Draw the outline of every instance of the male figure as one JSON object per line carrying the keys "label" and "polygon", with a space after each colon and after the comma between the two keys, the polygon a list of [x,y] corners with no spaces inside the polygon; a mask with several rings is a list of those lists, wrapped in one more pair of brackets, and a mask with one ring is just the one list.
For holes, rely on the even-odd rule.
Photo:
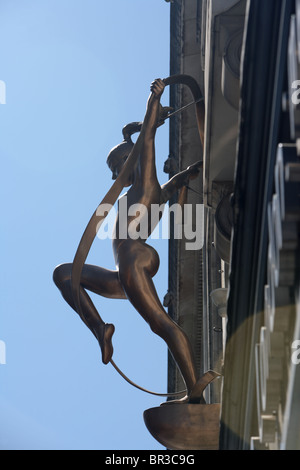
{"label": "male figure", "polygon": [[[80,291],[80,298],[83,321],[96,337],[101,347],[103,364],[107,364],[113,355],[112,338],[115,326],[104,322],[97,311],[86,291],[90,291],[108,298],[123,299],[128,298],[134,307],[150,326],[153,332],[165,340],[184,378],[189,396],[197,380],[197,375],[189,339],[185,333],[166,313],[158,297],[152,278],[157,272],[159,265],[159,257],[156,251],[145,242],[151,233],[151,224],[149,224],[149,233],[138,239],[132,239],[128,233],[128,227],[136,216],[129,217],[125,220],[127,236],[119,238],[120,228],[124,235],[124,227],[119,227],[123,220],[118,214],[115,226],[115,234],[113,240],[113,250],[117,269],[113,271],[96,266],[87,265],[83,266]],[[148,100],[144,121],[145,131],[142,147],[138,161],[127,183],[130,188],[127,193],[128,208],[134,204],[142,204],[147,210],[145,217],[151,217],[151,204],[162,204],[168,201],[177,190],[185,186],[190,179],[197,176],[201,163],[194,164],[186,170],[176,175],[165,185],[160,186],[157,178],[155,160],[155,147],[154,143],[157,126],[159,125],[160,99],[165,87],[164,81],[157,79],[151,85],[151,93]],[[63,264],[56,268],[53,275],[55,283],[70,306],[76,310],[72,296],[71,285],[71,276],[72,264]],[[118,176],[128,155],[112,151],[107,162],[113,173],[114,178]]]}

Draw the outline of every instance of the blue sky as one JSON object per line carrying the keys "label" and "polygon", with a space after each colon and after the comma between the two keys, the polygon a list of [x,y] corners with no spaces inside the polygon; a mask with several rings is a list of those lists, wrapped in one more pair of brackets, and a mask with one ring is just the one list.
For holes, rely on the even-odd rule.
{"label": "blue sky", "polygon": [[[141,449],[163,449],[149,434],[143,422],[143,410],[160,404],[164,399],[145,394],[131,387],[111,367],[102,365],[99,346],[92,335],[64,301],[52,281],[52,271],[57,264],[72,261],[82,233],[92,213],[112,183],[110,172],[105,162],[108,151],[122,140],[121,128],[129,122],[143,119],[150,83],[154,78],[169,76],[169,19],[170,5],[163,0],[0,0],[0,79],[6,83],[6,105],[0,105],[1,197],[2,228],[1,235],[1,257],[0,340],[6,344],[6,365],[0,365],[0,449],[102,449],[106,450]],[[116,324],[114,360],[132,379],[145,387],[161,392],[167,391],[167,350],[162,340],[156,337],[127,301],[114,301],[92,296],[104,320]],[[158,251],[161,258],[160,272],[154,278],[161,300],[167,291],[168,240],[150,242]],[[87,261],[114,270],[110,240],[96,240]],[[161,183],[168,178],[161,170],[168,155],[168,125],[159,129],[157,137],[157,165]],[[168,105],[168,90],[162,103]]]}

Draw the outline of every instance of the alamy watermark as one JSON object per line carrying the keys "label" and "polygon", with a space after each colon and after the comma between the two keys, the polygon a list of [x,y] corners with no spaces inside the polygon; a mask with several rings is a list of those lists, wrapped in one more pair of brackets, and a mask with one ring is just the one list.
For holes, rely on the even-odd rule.
{"label": "alamy watermark", "polygon": [[5,365],[6,363],[6,345],[4,341],[0,340],[0,365]]}
{"label": "alamy watermark", "polygon": [[6,104],[6,83],[2,80],[0,80],[0,104]]}
{"label": "alamy watermark", "polygon": [[[149,238],[153,240],[162,239],[170,239],[171,235],[175,239],[185,240],[185,246],[186,250],[199,250],[203,248],[204,240],[204,204],[184,204],[183,207],[177,203],[170,206],[168,210],[165,209],[166,204],[152,204],[150,209],[140,203],[132,205],[128,207],[126,195],[119,199],[118,214],[113,206],[109,204],[103,204],[99,206],[96,213],[100,220],[97,229],[97,237],[102,240],[108,238],[129,239],[136,240],[140,239],[145,240]],[[117,217],[119,221],[118,226],[118,233],[116,233],[115,221]]]}
{"label": "alamy watermark", "polygon": [[292,344],[292,349],[296,349],[295,350],[292,354],[291,360],[294,365],[299,365],[300,363],[300,340],[295,340]]}

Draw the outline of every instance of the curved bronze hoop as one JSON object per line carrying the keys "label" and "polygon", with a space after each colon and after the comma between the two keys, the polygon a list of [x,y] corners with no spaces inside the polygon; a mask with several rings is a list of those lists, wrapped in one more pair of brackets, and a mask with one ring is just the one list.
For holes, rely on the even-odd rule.
{"label": "curved bronze hoop", "polygon": [[[82,270],[98,230],[108,215],[108,210],[105,216],[99,216],[98,211],[99,207],[105,204],[113,206],[116,202],[126,183],[129,176],[132,171],[139,156],[144,138],[145,130],[143,123],[141,130],[136,142],[125,163],[119,175],[93,214],[83,234],[74,257],[71,276],[71,285],[73,298],[77,312],[83,316],[80,301],[80,285]],[[185,85],[189,87],[194,99],[196,108],[196,115],[199,133],[201,136],[200,115],[200,102],[202,95],[200,88],[196,80],[192,76],[181,74],[168,77],[163,80],[166,85],[181,84]],[[186,393],[186,390],[173,393],[158,393],[150,391],[136,384],[127,377],[117,366],[111,358],[110,362],[117,372],[130,384],[136,388],[147,393],[158,396],[167,397],[178,396]]]}

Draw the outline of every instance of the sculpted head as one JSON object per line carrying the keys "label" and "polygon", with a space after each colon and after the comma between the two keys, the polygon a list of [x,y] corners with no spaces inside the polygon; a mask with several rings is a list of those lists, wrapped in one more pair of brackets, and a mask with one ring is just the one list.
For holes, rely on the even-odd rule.
{"label": "sculpted head", "polygon": [[[112,172],[112,179],[116,180],[120,173],[128,157],[134,146],[131,137],[134,133],[140,132],[142,126],[142,122],[131,122],[125,126],[122,130],[123,138],[124,140],[118,145],[113,148],[110,152],[107,158],[107,163],[109,167]],[[129,179],[127,186],[131,185],[133,180],[133,174]]]}
{"label": "sculpted head", "polygon": [[107,158],[107,163],[109,167],[112,172],[112,179],[116,179],[120,173],[133,147],[133,142],[124,141],[123,142],[112,149],[109,154]]}

